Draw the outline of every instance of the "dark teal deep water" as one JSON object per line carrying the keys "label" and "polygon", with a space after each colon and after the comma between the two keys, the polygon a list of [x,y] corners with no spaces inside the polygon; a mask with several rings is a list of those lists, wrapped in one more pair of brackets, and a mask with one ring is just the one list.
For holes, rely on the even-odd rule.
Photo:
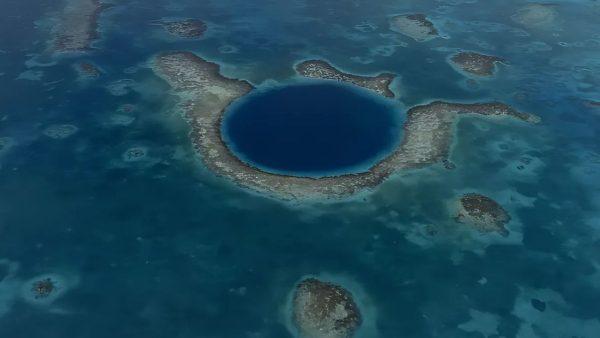
{"label": "dark teal deep water", "polygon": [[387,154],[397,143],[400,136],[399,113],[387,102],[381,102],[371,94],[341,86],[332,84],[312,84],[310,85],[295,85],[272,89],[249,96],[229,109],[224,119],[223,134],[230,148],[242,159],[264,170],[310,176],[352,172],[358,168],[363,170]]}
{"label": "dark teal deep water", "polygon": [[[285,304],[290,291],[302,276],[315,275],[340,282],[352,290],[364,310],[365,325],[357,338],[498,338],[598,338],[600,321],[600,111],[584,101],[600,101],[600,30],[598,1],[552,1],[558,16],[551,27],[525,26],[510,19],[526,1],[428,0],[333,1],[321,0],[120,1],[100,19],[102,39],[90,53],[55,59],[46,66],[26,61],[50,61],[42,56],[49,29],[40,19],[51,17],[61,6],[59,1],[7,0],[0,3],[0,137],[11,144],[0,149],[0,338],[91,338],[291,338]],[[258,87],[276,87],[294,80],[293,64],[302,59],[323,57],[349,73],[372,74],[387,71],[399,74],[393,103],[400,112],[433,99],[460,101],[499,100],[542,116],[542,124],[534,126],[508,120],[465,118],[458,123],[450,160],[457,165],[451,172],[439,165],[399,174],[358,198],[327,203],[282,203],[245,191],[205,170],[186,137],[190,129],[174,108],[177,101],[166,84],[145,67],[153,54],[167,50],[190,50],[221,64],[225,75],[249,80]],[[502,203],[512,216],[507,239],[470,233],[453,220],[447,204],[460,193],[480,191]],[[476,50],[509,59],[493,79],[470,82],[446,63],[447,56],[458,49]],[[390,14],[426,13],[446,37],[420,43],[390,31],[387,24]],[[202,18],[210,25],[205,39],[198,41],[170,39],[153,21],[162,18]],[[30,279],[55,273],[67,281],[62,294],[50,303],[29,302]],[[95,62],[105,73],[95,81],[79,82],[72,66],[81,60]],[[43,131],[55,124],[74,124],[79,131],[65,139],[50,139]],[[124,161],[123,154],[132,148],[144,149],[147,157],[131,162]],[[116,81],[130,85],[123,93],[106,90]],[[136,105],[132,113],[118,110],[124,104]],[[544,310],[533,305],[544,301]]]}

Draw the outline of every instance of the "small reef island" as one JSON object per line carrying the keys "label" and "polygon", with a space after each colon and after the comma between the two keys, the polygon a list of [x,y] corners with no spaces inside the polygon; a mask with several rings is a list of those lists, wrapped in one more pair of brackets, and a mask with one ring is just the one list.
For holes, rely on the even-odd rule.
{"label": "small reef island", "polygon": [[484,77],[493,76],[496,68],[496,63],[503,62],[505,61],[503,59],[495,56],[486,55],[473,52],[460,52],[450,57],[451,63],[468,73]]}
{"label": "small reef island", "polygon": [[297,285],[293,299],[292,315],[294,324],[300,333],[300,337],[309,338],[351,338],[362,322],[361,313],[350,292],[340,286],[328,282],[324,282],[314,278],[307,278]]}
{"label": "small reef island", "polygon": [[55,301],[61,297],[73,287],[78,284],[78,278],[71,275],[64,275],[52,273],[37,276],[23,283],[21,290],[21,294],[24,300],[31,304],[38,306],[50,306]]}
{"label": "small reef island", "polygon": [[340,71],[333,66],[326,62],[321,60],[308,60],[298,64],[295,68],[297,73],[305,77],[312,78],[332,80],[348,83],[371,90],[385,97],[392,98],[396,95],[388,88],[396,76],[390,73],[383,73],[376,76],[362,76],[345,73]]}
{"label": "small reef island", "polygon": [[170,21],[162,21],[161,24],[166,31],[172,35],[180,38],[193,39],[202,37],[207,30],[207,26],[205,22],[201,20],[195,19],[184,19],[186,20]]}
{"label": "small reef island", "polygon": [[[447,160],[453,137],[453,127],[458,117],[462,115],[504,116],[532,123],[538,122],[539,118],[531,114],[520,112],[505,104],[496,102],[467,104],[436,101],[428,104],[413,107],[407,112],[403,137],[399,145],[386,157],[363,172],[316,178],[278,174],[264,171],[243,162],[231,152],[221,137],[221,124],[227,107],[234,101],[251,92],[254,88],[249,82],[227,78],[220,74],[219,66],[190,52],[170,52],[157,55],[153,60],[152,67],[155,73],[167,82],[181,99],[180,106],[191,125],[192,130],[190,136],[195,147],[207,167],[216,174],[230,179],[240,186],[284,200],[336,198],[348,196],[362,190],[377,186],[394,173],[400,170],[420,168]],[[324,73],[325,79],[331,78],[332,71]],[[370,77],[374,83],[381,83],[381,79]],[[384,97],[386,91],[380,88],[377,92]],[[351,81],[344,77],[337,77],[338,81]],[[337,70],[334,74],[344,74]],[[319,74],[315,71],[309,74]]]}
{"label": "small reef island", "polygon": [[69,0],[58,17],[58,21],[51,31],[53,37],[51,49],[55,52],[75,52],[88,50],[92,41],[97,38],[97,23],[98,17],[102,11],[110,6],[102,3],[98,0]]}
{"label": "small reef island", "polygon": [[55,283],[51,278],[44,278],[44,279],[34,282],[32,287],[31,290],[33,292],[34,296],[35,299],[46,298],[50,296],[55,289],[56,288]]}
{"label": "small reef island", "polygon": [[394,16],[390,20],[390,30],[400,33],[420,42],[431,40],[439,36],[439,34],[433,23],[423,14],[406,14]]}
{"label": "small reef island", "polygon": [[456,203],[456,221],[472,227],[481,233],[497,233],[504,237],[508,236],[509,232],[505,226],[510,220],[510,216],[501,205],[489,197],[475,193],[469,193],[462,196]]}

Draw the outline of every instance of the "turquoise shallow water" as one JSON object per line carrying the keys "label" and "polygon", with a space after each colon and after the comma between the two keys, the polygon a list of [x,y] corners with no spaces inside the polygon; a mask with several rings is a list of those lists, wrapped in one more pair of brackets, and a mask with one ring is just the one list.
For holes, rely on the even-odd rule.
{"label": "turquoise shallow water", "polygon": [[[164,1],[120,1],[100,19],[101,37],[92,53],[56,59],[54,64],[42,66],[26,60],[44,61],[47,19],[60,7],[59,3],[27,0],[3,2],[0,29],[0,137],[11,140],[0,152],[0,337],[292,337],[286,303],[290,290],[303,276],[314,275],[340,282],[354,293],[365,312],[365,323],[358,337],[596,337],[600,326],[600,183],[600,112],[584,100],[600,101],[598,5],[593,1],[555,1],[556,23],[549,27],[527,27],[510,19],[524,1]],[[295,61],[320,56],[346,71],[367,74],[389,71],[401,76],[394,84],[399,111],[435,99],[469,102],[494,98],[540,115],[544,121],[536,127],[509,120],[463,119],[458,123],[450,160],[457,165],[451,172],[438,165],[396,175],[376,189],[353,199],[327,203],[283,203],[241,190],[204,169],[191,148],[186,123],[174,109],[176,98],[168,94],[168,87],[145,66],[153,54],[166,50],[190,50],[222,64],[223,74],[267,86],[291,80]],[[452,220],[448,203],[460,193],[478,191],[501,202],[512,215],[509,238],[483,236],[466,230]],[[500,55],[508,60],[493,79],[470,82],[446,63],[447,56],[458,48]],[[420,44],[387,29],[390,14],[426,12],[445,37]],[[208,35],[201,41],[172,40],[153,21],[161,18],[197,17],[209,23]],[[48,304],[27,300],[30,279],[51,274],[62,277],[63,293]],[[72,66],[80,60],[93,61],[105,72],[98,80],[80,82]],[[43,134],[49,126],[74,124],[78,131],[66,139],[53,139]],[[145,157],[127,162],[123,155],[130,149],[142,149]],[[532,306],[532,298],[547,304],[543,312]],[[131,113],[119,108],[124,104],[135,104]],[[432,236],[427,226],[434,226],[438,234]]]}

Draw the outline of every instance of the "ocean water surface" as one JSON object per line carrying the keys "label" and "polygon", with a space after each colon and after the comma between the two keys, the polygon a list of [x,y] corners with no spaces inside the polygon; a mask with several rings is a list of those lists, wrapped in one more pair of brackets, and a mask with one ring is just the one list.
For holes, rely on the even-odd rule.
{"label": "ocean water surface", "polygon": [[[89,338],[121,337],[284,338],[297,336],[290,327],[289,296],[296,283],[308,275],[340,283],[350,290],[363,310],[364,322],[356,338],[437,337],[599,338],[600,332],[600,109],[592,102],[600,102],[600,4],[589,0],[543,2],[554,10],[551,23],[527,25],[514,19],[530,1],[437,0],[425,1],[224,0],[214,1],[168,0],[146,1],[118,0],[98,18],[99,38],[88,53],[52,57],[47,50],[51,30],[63,1],[5,0],[0,5],[0,316],[0,337]],[[398,119],[361,119],[361,128],[404,121],[407,108],[435,100],[458,102],[501,101],[543,118],[538,126],[505,119],[460,118],[456,126],[449,160],[457,166],[451,171],[438,164],[396,174],[376,188],[348,199],[316,202],[284,202],[247,191],[206,170],[187,137],[190,130],[167,84],[153,73],[148,63],[157,52],[187,50],[219,64],[225,76],[247,80],[259,88],[276,88],[297,80],[293,64],[309,58],[325,59],[345,72],[367,75],[395,72],[393,107]],[[451,206],[455,198],[466,192],[480,192],[497,200],[511,215],[508,237],[480,234],[454,221]],[[463,49],[500,56],[507,60],[490,79],[469,78],[446,63],[449,55]],[[390,15],[424,12],[442,36],[420,43],[388,29]],[[208,23],[206,35],[200,40],[172,38],[156,21],[196,17]],[[53,275],[62,283],[56,297],[41,301],[31,298],[31,281]],[[82,60],[97,65],[103,73],[96,79],[81,79],[74,68]],[[385,147],[396,141],[383,132],[372,139]],[[389,109],[369,101],[369,112]],[[369,158],[379,146],[347,163]],[[61,138],[52,137],[56,130],[70,130]]]}

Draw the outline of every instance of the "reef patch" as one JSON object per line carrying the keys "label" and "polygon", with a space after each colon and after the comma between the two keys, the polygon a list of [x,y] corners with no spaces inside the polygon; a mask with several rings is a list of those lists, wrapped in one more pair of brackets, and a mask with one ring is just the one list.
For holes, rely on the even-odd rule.
{"label": "reef patch", "polygon": [[462,196],[457,202],[457,213],[456,218],[457,222],[467,224],[482,233],[497,233],[505,237],[510,233],[505,226],[512,218],[501,205],[489,197],[475,193],[469,193]]}
{"label": "reef patch", "polygon": [[21,291],[22,297],[30,304],[41,306],[46,306],[50,305],[65,294],[69,290],[77,285],[79,281],[78,277],[74,276],[57,274],[58,273],[50,273],[35,277],[24,283]]}
{"label": "reef patch", "polygon": [[361,313],[350,292],[342,287],[332,283],[321,281],[315,278],[307,278],[297,285],[293,298],[293,304],[292,309],[293,315],[293,322],[300,333],[301,337],[322,338],[347,338],[352,337],[362,322]]}
{"label": "reef patch", "polygon": [[478,76],[488,77],[494,75],[496,68],[496,63],[503,62],[505,60],[499,57],[481,54],[473,52],[460,52],[450,57],[450,62],[464,71]]}
{"label": "reef patch", "polygon": [[192,39],[196,39],[202,37],[207,30],[207,26],[205,22],[201,20],[197,19],[184,19],[186,20],[168,21],[164,21],[160,23],[166,31],[172,35],[181,38]]}

